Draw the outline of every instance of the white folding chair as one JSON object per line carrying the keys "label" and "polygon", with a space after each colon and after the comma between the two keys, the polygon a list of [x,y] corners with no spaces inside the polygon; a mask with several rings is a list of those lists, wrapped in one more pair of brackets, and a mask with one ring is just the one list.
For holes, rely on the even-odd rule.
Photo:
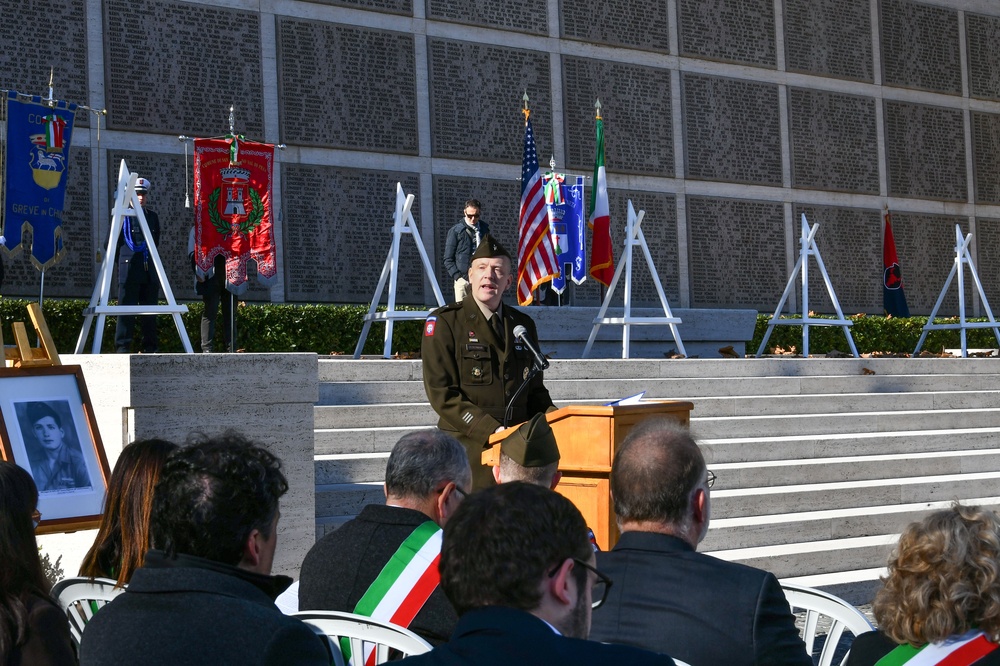
{"label": "white folding chair", "polygon": [[[801,634],[809,654],[813,654],[821,618],[828,618],[830,623],[819,659],[818,666],[832,666],[835,653],[845,629],[856,635],[874,630],[873,626],[864,615],[852,605],[835,596],[816,589],[785,582],[781,586],[794,613],[796,609],[807,611]],[[846,663],[846,653],[840,664]]]}
{"label": "white folding chair", "polygon": [[432,646],[422,638],[413,632],[402,627],[365,616],[345,612],[312,610],[296,612],[292,616],[300,619],[331,639],[332,644],[337,647],[334,651],[335,664],[340,656],[339,639],[344,638],[349,641],[353,665],[360,666],[364,663],[365,644],[374,645],[375,663],[380,664],[388,661],[391,649],[397,650],[405,656],[422,654],[431,650]]}
{"label": "white folding chair", "polygon": [[125,591],[125,587],[116,587],[116,581],[104,578],[70,577],[57,582],[51,590],[51,595],[67,615],[73,640],[79,645],[84,628],[97,611],[117,596]]}

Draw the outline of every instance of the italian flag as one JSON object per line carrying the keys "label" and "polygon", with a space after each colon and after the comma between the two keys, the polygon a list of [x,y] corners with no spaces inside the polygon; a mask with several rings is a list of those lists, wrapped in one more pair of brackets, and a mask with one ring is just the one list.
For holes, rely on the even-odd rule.
{"label": "italian flag", "polygon": [[899,646],[876,662],[876,666],[900,666],[904,664],[911,666],[968,666],[997,649],[998,645],[989,641],[982,631],[973,630],[962,636],[958,636],[941,643],[931,643],[919,648],[904,644]]}
{"label": "italian flag", "polygon": [[610,285],[614,275],[614,259],[610,229],[610,222],[605,163],[603,119],[598,115],[596,121],[597,147],[590,204],[590,215],[588,224],[592,231],[590,274],[593,278],[606,286]]}
{"label": "italian flag", "polygon": [[[438,566],[443,534],[441,528],[432,521],[427,521],[415,529],[389,560],[355,607],[355,613],[404,627],[408,626],[441,581]],[[365,644],[365,666],[373,666],[375,662],[374,644]],[[347,639],[341,639],[341,648],[345,664],[351,663],[351,649]]]}

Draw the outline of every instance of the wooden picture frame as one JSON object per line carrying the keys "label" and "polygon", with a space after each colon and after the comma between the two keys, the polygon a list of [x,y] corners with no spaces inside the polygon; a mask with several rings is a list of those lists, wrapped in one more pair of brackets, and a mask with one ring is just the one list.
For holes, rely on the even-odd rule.
{"label": "wooden picture frame", "polygon": [[31,474],[39,491],[38,508],[42,516],[36,533],[68,532],[96,527],[102,517],[110,470],[81,366],[76,365],[7,369],[0,368],[0,458],[15,463]]}

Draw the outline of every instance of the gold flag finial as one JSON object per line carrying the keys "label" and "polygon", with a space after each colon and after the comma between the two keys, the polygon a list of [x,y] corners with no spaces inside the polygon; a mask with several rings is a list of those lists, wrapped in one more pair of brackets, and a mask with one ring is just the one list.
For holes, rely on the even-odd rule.
{"label": "gold flag finial", "polygon": [[601,112],[602,106],[600,101],[598,97],[595,102],[594,106],[596,110],[596,119],[601,121],[602,117]]}
{"label": "gold flag finial", "polygon": [[526,89],[522,98],[523,102],[523,107],[522,112],[525,118],[526,124],[530,115],[530,109],[528,108],[528,104],[529,98]]}

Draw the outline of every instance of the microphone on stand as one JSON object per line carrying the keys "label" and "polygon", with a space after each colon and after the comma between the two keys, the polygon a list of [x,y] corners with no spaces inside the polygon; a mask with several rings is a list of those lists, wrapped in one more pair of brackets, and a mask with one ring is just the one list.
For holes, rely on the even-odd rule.
{"label": "microphone on stand", "polygon": [[528,337],[526,328],[522,325],[516,325],[513,330],[513,335],[524,344],[534,357],[534,362],[537,368],[544,370],[549,367],[549,362],[532,343]]}

